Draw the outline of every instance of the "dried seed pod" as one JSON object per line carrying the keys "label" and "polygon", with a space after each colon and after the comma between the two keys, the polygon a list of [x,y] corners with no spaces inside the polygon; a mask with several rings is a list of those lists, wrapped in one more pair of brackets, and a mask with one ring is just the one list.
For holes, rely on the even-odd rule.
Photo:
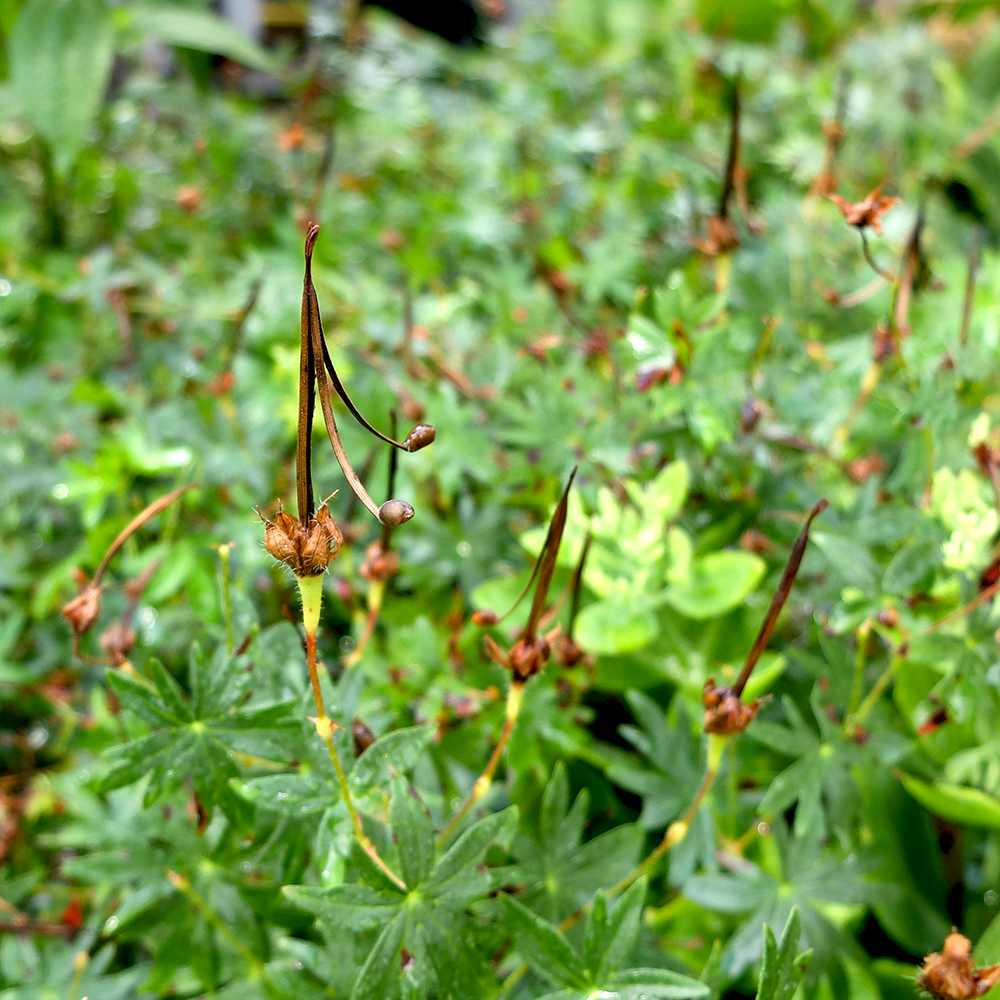
{"label": "dried seed pod", "polygon": [[280,562],[291,565],[297,556],[297,540],[300,528],[298,521],[280,510],[274,521],[265,520],[266,525],[264,545],[269,554]]}
{"label": "dried seed pod", "polygon": [[489,609],[481,609],[474,612],[471,616],[471,620],[476,626],[484,627],[494,625],[500,621],[500,617],[493,611]]}
{"label": "dried seed pod", "polygon": [[355,717],[352,724],[352,734],[355,756],[359,757],[376,741],[376,736],[362,719]]}
{"label": "dried seed pod", "polygon": [[290,567],[297,577],[315,576],[323,573],[331,559],[336,557],[343,544],[343,536],[333,519],[325,502],[309,519],[306,525],[280,510],[272,522],[259,513],[266,525],[264,546],[274,558]]}
{"label": "dried seed pod", "polygon": [[433,442],[436,437],[436,428],[432,425],[421,423],[414,427],[403,441],[404,448],[410,453],[420,450]]}
{"label": "dried seed pod", "polygon": [[101,635],[99,642],[102,648],[114,664],[120,665],[126,660],[136,641],[136,633],[123,622],[116,622],[107,628]]}
{"label": "dried seed pod", "polygon": [[732,688],[716,686],[712,677],[706,681],[703,694],[704,726],[706,732],[719,735],[730,736],[742,733],[758,714],[761,703],[757,698],[751,703],[744,703]]}
{"label": "dried seed pod", "polygon": [[569,668],[575,666],[583,660],[586,654],[570,635],[560,635],[556,641],[553,656],[558,665]]}
{"label": "dried seed pod", "polygon": [[303,572],[298,575],[316,575],[324,572],[331,559],[336,557],[343,543],[343,536],[330,514],[328,507],[324,502],[310,521],[304,535],[301,545],[301,560]]}
{"label": "dried seed pod", "polygon": [[358,572],[364,578],[370,581],[385,581],[398,574],[400,561],[398,552],[391,550],[385,550],[381,540],[376,540],[370,544],[366,550],[364,562],[359,566]]}
{"label": "dried seed pod", "polygon": [[1000,965],[974,969],[971,954],[972,949],[970,940],[959,933],[952,933],[946,937],[942,952],[927,954],[915,984],[939,1000],[968,1000],[985,995],[1000,979]]}
{"label": "dried seed pod", "polygon": [[551,648],[547,639],[543,635],[532,640],[520,639],[511,649],[507,655],[507,664],[515,679],[524,682],[543,669],[551,654]]}
{"label": "dried seed pod", "polygon": [[100,595],[101,587],[91,584],[86,587],[83,592],[66,604],[62,609],[62,613],[68,620],[76,636],[81,636],[92,628],[99,616],[100,608]]}
{"label": "dried seed pod", "polygon": [[378,517],[382,524],[394,528],[410,520],[414,515],[414,508],[406,501],[391,499],[384,502],[378,509]]}

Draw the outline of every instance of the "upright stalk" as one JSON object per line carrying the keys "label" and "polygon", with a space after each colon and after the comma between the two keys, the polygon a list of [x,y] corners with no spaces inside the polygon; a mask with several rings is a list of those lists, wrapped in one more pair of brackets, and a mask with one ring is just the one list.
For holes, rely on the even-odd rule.
{"label": "upright stalk", "polygon": [[505,722],[499,739],[486,766],[474,783],[470,794],[460,809],[446,826],[437,839],[438,846],[445,843],[473,806],[485,796],[491,786],[493,776],[515,725],[523,699],[525,682],[514,679],[511,683],[507,700]]}

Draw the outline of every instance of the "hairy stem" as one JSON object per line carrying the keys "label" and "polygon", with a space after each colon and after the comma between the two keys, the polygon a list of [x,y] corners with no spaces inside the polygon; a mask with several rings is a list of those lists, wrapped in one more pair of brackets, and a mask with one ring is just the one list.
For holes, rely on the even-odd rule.
{"label": "hairy stem", "polygon": [[343,800],[350,816],[356,840],[369,857],[399,888],[406,889],[405,883],[380,856],[374,844],[364,832],[362,821],[350,793],[349,783],[333,739],[336,724],[326,714],[320,684],[316,652],[316,638],[322,590],[322,575],[297,578],[303,602],[303,619],[306,636],[307,661],[317,714],[314,724],[317,732],[326,744],[332,765],[334,769]]}

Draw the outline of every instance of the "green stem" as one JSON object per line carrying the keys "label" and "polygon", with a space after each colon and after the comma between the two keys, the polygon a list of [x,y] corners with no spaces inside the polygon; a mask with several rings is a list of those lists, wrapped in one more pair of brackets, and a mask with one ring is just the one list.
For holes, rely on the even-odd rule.
{"label": "green stem", "polygon": [[461,808],[446,826],[437,839],[437,845],[442,845],[455,830],[469,811],[487,792],[491,785],[493,775],[512,732],[522,704],[525,682],[514,679],[511,683],[508,695],[505,722],[499,739],[484,770],[474,783],[471,793]]}
{"label": "green stem", "polygon": [[356,840],[373,862],[401,889],[406,889],[406,884],[380,856],[374,844],[364,832],[361,817],[352,799],[348,781],[333,739],[333,734],[336,724],[326,715],[319,679],[316,651],[316,631],[318,626],[322,592],[322,575],[296,577],[303,600],[303,621],[306,635],[307,661],[317,714],[314,722],[316,730],[326,745],[338,782],[343,800],[350,816]]}
{"label": "green stem", "polygon": [[386,582],[382,580],[372,580],[369,585],[368,602],[368,610],[363,630],[356,646],[343,660],[344,668],[350,668],[356,665],[361,659],[374,631],[382,605],[386,587]]}
{"label": "green stem", "polygon": [[886,689],[900,666],[906,659],[906,655],[899,651],[892,659],[887,667],[876,681],[871,690],[854,714],[849,714],[845,722],[845,732],[849,733],[855,727],[862,726],[867,716],[875,704]]}
{"label": "green stem", "polygon": [[86,951],[78,951],[73,958],[73,976],[67,998],[67,1000],[79,1000],[79,996],[84,972],[89,962],[89,953]]}
{"label": "green stem", "polygon": [[863,684],[867,642],[871,629],[871,622],[867,619],[857,630],[857,644],[854,675],[844,727],[845,733],[849,731],[849,725],[856,711],[861,695]]}
{"label": "green stem", "polygon": [[226,633],[226,646],[228,655],[232,658],[234,651],[234,642],[231,598],[229,572],[229,555],[234,543],[227,543],[216,546],[219,552],[221,565],[222,580],[223,605]]}

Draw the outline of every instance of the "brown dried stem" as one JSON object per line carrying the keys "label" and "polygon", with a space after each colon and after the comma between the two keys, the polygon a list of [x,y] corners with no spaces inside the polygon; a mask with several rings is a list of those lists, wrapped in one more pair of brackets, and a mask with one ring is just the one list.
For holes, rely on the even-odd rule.
{"label": "brown dried stem", "polygon": [[191,483],[174,490],[149,504],[144,510],[134,517],[112,542],[93,577],[90,585],[94,587],[99,585],[101,579],[110,561],[127,539],[136,531],[169,505],[180,496],[198,484]]}
{"label": "brown dried stem", "polygon": [[829,505],[824,497],[812,509],[807,517],[806,522],[794,544],[777,589],[760,630],[748,654],[738,679],[732,690],[737,697],[741,696],[747,682],[763,651],[766,647],[774,630],[778,618],[792,588],[808,543],[810,529],[813,519]]}

